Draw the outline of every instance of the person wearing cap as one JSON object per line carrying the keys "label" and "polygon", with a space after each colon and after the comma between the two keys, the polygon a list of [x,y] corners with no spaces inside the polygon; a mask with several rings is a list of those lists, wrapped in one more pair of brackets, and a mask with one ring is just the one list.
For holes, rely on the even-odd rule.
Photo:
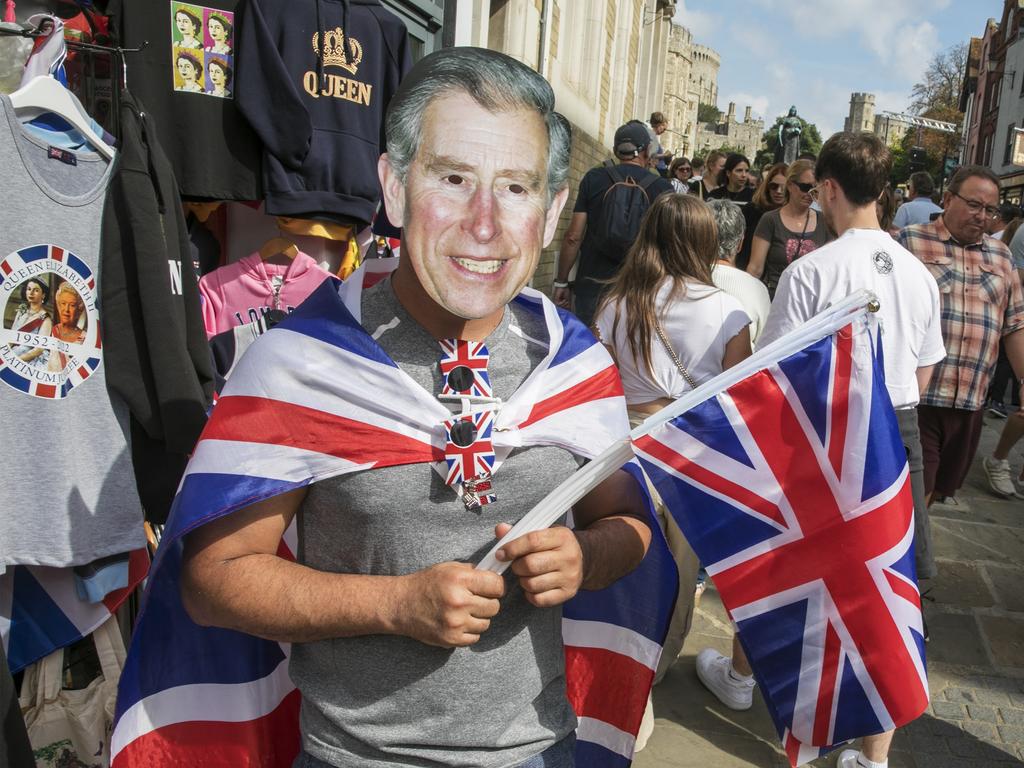
{"label": "person wearing cap", "polygon": [[[550,362],[549,344],[587,334],[575,319],[556,312],[545,297],[521,294],[554,232],[568,194],[570,124],[554,110],[554,92],[538,73],[502,53],[458,46],[437,51],[416,62],[389,103],[385,124],[387,148],[377,167],[388,217],[404,231],[401,262],[391,277],[363,292],[360,336],[330,283],[246,352],[258,360],[263,394],[327,419],[356,418],[355,407],[372,414],[360,423],[371,427],[404,403],[413,403],[385,445],[346,428],[347,441],[369,443],[349,469],[297,446],[300,427],[281,422],[283,451],[280,492],[196,528],[186,537],[181,595],[193,621],[292,644],[288,673],[301,695],[301,753],[294,767],[396,766],[572,767],[577,719],[568,700],[561,606],[580,590],[602,589],[641,563],[651,536],[642,490],[626,471],[618,471],[573,505],[573,529],[559,524],[503,543],[495,556],[510,566],[505,576],[473,567],[519,518],[574,472],[596,438],[569,425],[557,437],[517,429],[553,387],[532,375]],[[435,465],[438,443],[487,452],[471,419],[436,422],[438,405],[476,380],[458,350],[486,366],[474,408],[517,433],[517,445],[492,466],[462,481],[451,485]],[[315,334],[318,341],[342,337],[377,369],[397,368],[406,388],[352,393],[353,353],[317,344],[326,354],[299,362],[295,377],[311,378],[330,395],[324,403],[286,377],[296,368],[293,348]],[[626,434],[628,422],[617,379],[596,384],[594,419]],[[295,563],[279,557],[277,545],[293,520],[299,537]],[[318,469],[308,483],[288,472],[308,461]],[[595,342],[598,361],[611,370],[612,361]],[[226,403],[244,370],[227,383]]]}
{"label": "person wearing cap", "polygon": [[[604,251],[597,235],[597,223],[603,214],[604,197],[614,182],[606,166],[598,166],[585,174],[580,184],[571,219],[560,249],[556,278],[553,283],[553,299],[558,306],[573,310],[581,321],[590,326],[607,280],[615,275],[625,254],[609,254]],[[614,135],[613,151],[618,162],[617,168],[623,176],[638,182],[650,174],[648,151],[651,139],[646,125],[639,121],[630,121],[619,128]],[[651,202],[660,195],[674,192],[668,179],[658,178],[646,188]],[[569,274],[578,260],[578,265],[574,284],[570,291]]]}

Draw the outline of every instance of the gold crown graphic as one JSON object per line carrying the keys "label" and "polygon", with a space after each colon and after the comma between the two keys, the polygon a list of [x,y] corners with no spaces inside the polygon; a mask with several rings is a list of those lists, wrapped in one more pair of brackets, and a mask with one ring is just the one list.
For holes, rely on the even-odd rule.
{"label": "gold crown graphic", "polygon": [[[354,38],[345,36],[341,27],[337,27],[333,30],[325,30],[323,37],[323,66],[338,66],[355,75],[363,56],[362,45]],[[315,53],[321,55],[319,38],[321,33],[317,32],[312,36],[312,46]]]}

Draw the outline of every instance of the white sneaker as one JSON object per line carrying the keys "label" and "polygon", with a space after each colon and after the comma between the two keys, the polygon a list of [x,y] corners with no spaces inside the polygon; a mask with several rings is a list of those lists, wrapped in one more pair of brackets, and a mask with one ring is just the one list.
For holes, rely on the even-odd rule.
{"label": "white sneaker", "polygon": [[993,457],[984,457],[983,462],[983,467],[988,478],[991,490],[998,495],[1008,498],[1013,497],[1017,493],[1010,474],[1010,466],[1008,460],[998,460]]}
{"label": "white sneaker", "polygon": [[[860,750],[852,749],[846,749],[840,753],[836,764],[837,768],[863,768],[863,763],[858,760],[861,754]],[[888,760],[876,765],[888,766]]]}
{"label": "white sneaker", "polygon": [[755,682],[752,677],[745,680],[736,678],[732,673],[732,660],[710,648],[705,648],[696,657],[696,669],[699,680],[724,704],[732,710],[746,710],[751,708]]}

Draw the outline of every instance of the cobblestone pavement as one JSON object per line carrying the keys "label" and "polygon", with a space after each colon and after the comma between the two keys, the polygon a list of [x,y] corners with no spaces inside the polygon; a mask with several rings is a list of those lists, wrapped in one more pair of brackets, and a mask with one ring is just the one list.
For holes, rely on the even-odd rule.
{"label": "cobblestone pavement", "polygon": [[[890,756],[890,768],[975,768],[1024,765],[1024,499],[1001,500],[990,493],[979,457],[990,454],[1005,421],[986,418],[979,454],[961,495],[970,509],[932,508],[933,537],[940,571],[923,606],[932,638],[927,647],[931,705],[922,717],[897,733]],[[756,693],[752,710],[736,713],[723,706],[696,680],[694,657],[702,647],[711,646],[728,655],[732,631],[716,592],[709,588],[702,598],[692,631],[678,660],[654,692],[655,730],[646,748],[633,760],[635,768],[738,768],[742,766],[788,766],[763,701]],[[1011,454],[1011,465],[1018,470],[1024,463],[1023,443]],[[834,753],[811,764],[815,766],[834,766]]]}

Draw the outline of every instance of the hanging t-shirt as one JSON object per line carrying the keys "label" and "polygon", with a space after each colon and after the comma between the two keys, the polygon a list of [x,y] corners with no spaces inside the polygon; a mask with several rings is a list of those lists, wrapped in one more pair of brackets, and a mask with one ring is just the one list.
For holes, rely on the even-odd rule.
{"label": "hanging t-shirt", "polygon": [[0,175],[5,185],[5,204],[0,210],[0,406],[3,417],[4,471],[0,489],[0,569],[16,564],[63,566],[80,564],[145,546],[141,505],[136,487],[127,438],[128,418],[126,403],[108,393],[103,362],[98,284],[101,215],[112,166],[94,153],[50,149],[23,130],[8,97],[0,95]]}
{"label": "hanging t-shirt", "polygon": [[135,47],[148,43],[141,52],[128,54],[128,87],[154,118],[161,144],[172,163],[174,174],[184,196],[225,200],[254,200],[262,198],[260,160],[263,148],[237,107],[234,78],[236,56],[235,31],[235,10],[239,0],[201,0],[202,4],[167,0],[132,2],[110,0],[108,7],[112,29],[119,31],[122,46]]}
{"label": "hanging t-shirt", "polygon": [[276,264],[264,261],[258,252],[236,262],[217,269],[201,278],[199,286],[203,302],[203,315],[208,338],[238,326],[253,322],[274,308],[291,313],[330,275],[309,256],[300,252],[288,264]]}

